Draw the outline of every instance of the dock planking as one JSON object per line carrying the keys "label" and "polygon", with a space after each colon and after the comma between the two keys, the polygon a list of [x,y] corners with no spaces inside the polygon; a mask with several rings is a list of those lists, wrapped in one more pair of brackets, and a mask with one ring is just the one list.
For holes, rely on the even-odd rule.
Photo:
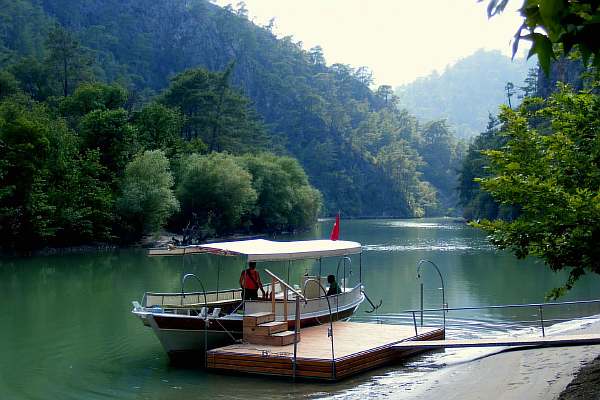
{"label": "dock planking", "polygon": [[[396,349],[394,345],[404,341],[416,340],[421,341],[444,339],[444,330],[439,328],[420,328],[417,336],[412,326],[358,323],[337,321],[333,327],[334,344],[332,353],[331,337],[328,335],[329,323],[301,329],[302,340],[297,344],[296,377],[329,380],[336,380],[403,359],[424,350],[416,348]],[[263,345],[244,343],[214,349],[207,352],[207,367],[211,369],[280,376],[293,376],[294,372],[293,360],[294,344],[282,346]]]}

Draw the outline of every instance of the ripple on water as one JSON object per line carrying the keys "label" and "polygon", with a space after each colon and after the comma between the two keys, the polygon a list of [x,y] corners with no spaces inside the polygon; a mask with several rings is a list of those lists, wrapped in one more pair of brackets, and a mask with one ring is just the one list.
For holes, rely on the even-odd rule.
{"label": "ripple on water", "polygon": [[379,226],[389,227],[396,228],[410,228],[425,229],[448,230],[457,230],[464,229],[465,225],[463,224],[452,221],[434,222],[429,222],[409,220],[393,220],[391,221],[383,221],[378,223]]}
{"label": "ripple on water", "polygon": [[464,241],[446,241],[438,240],[436,241],[425,241],[420,243],[404,244],[374,244],[362,246],[365,251],[392,252],[419,251],[441,251],[443,252],[481,250],[488,251],[495,251],[494,247],[485,241],[475,242],[471,241],[469,244]]}

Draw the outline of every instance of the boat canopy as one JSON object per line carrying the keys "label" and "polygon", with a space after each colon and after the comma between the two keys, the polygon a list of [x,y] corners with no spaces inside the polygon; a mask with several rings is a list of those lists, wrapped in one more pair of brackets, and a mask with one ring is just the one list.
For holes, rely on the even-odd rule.
{"label": "boat canopy", "polygon": [[321,258],[326,257],[342,256],[360,253],[362,249],[360,243],[349,241],[315,240],[280,242],[261,239],[213,243],[165,248],[161,249],[151,249],[148,254],[157,256],[168,255],[179,255],[199,253],[208,253],[226,256],[246,256],[249,261],[278,261]]}

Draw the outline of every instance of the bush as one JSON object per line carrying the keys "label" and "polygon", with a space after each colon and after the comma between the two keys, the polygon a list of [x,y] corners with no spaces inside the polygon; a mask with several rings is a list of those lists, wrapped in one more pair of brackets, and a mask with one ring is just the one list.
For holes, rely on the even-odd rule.
{"label": "bush", "polygon": [[138,238],[142,234],[154,233],[160,230],[170,216],[179,209],[179,203],[175,197],[172,189],[174,182],[169,167],[169,161],[161,150],[145,152],[136,156],[126,167],[121,187],[122,194],[117,200],[117,209],[119,214],[128,225],[131,239]]}
{"label": "bush", "polygon": [[199,224],[208,226],[214,229],[217,234],[229,233],[243,225],[243,217],[253,210],[257,199],[257,194],[251,183],[252,179],[251,175],[237,163],[234,157],[225,153],[212,153],[204,156],[193,154],[183,160],[177,187],[177,196],[181,203],[182,214],[180,220],[180,228],[188,221],[193,220]]}
{"label": "bush", "polygon": [[257,208],[252,217],[252,222],[256,230],[276,231],[291,230],[308,227],[315,221],[320,210],[321,202],[321,196],[319,192],[310,186],[307,176],[297,160],[289,157],[280,157],[267,153],[257,155],[247,155],[239,159],[240,163],[252,174],[252,185],[258,195]]}

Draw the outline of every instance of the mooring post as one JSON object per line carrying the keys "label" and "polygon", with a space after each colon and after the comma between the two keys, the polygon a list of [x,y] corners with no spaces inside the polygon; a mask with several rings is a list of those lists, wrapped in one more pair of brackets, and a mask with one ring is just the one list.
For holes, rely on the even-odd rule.
{"label": "mooring post", "polygon": [[422,282],[420,285],[420,326],[423,327],[423,322],[424,304],[424,285]]}
{"label": "mooring post", "polygon": [[542,332],[543,337],[545,337],[545,332],[543,316],[543,312],[542,305],[539,305],[540,319],[541,326]]}

